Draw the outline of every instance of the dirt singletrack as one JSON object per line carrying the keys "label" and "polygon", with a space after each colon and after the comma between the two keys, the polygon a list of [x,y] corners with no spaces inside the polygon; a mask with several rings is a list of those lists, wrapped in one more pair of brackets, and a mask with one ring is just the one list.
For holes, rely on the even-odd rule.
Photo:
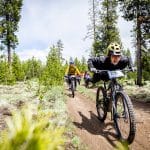
{"label": "dirt singletrack", "polygon": [[[76,91],[75,99],[70,96],[70,91],[66,90],[66,94],[68,95],[68,99],[67,103],[68,113],[72,119],[74,124],[76,128],[76,133],[87,146],[89,150],[106,150],[115,149],[120,143],[116,137],[116,134],[114,128],[113,123],[110,118],[110,114],[108,113],[105,123],[102,123],[98,120],[95,105],[95,103],[87,98]],[[133,102],[136,120],[136,127],[137,127],[135,140],[134,141],[127,149],[136,150],[148,150],[150,146],[150,103],[147,103]]]}

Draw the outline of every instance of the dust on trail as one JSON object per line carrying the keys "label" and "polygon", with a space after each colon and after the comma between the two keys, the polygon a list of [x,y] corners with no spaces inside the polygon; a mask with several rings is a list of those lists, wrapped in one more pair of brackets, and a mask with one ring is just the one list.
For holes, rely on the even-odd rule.
{"label": "dust on trail", "polygon": [[[97,118],[97,114],[94,102],[89,100],[84,96],[76,92],[75,98],[72,98],[69,94],[70,91],[67,90],[66,93],[69,97],[67,102],[68,112],[73,121],[73,123],[76,127],[76,133],[87,146],[90,150],[106,150],[115,149],[115,148],[119,143],[119,141],[117,140],[114,128],[113,123],[110,119],[110,114],[109,112],[106,120],[105,123],[100,123],[100,122]],[[150,125],[149,127],[150,121],[150,104],[145,104],[137,102],[133,102],[135,113],[136,118],[137,126],[136,136],[134,141],[129,147],[129,149],[138,150],[148,150],[150,146]]]}

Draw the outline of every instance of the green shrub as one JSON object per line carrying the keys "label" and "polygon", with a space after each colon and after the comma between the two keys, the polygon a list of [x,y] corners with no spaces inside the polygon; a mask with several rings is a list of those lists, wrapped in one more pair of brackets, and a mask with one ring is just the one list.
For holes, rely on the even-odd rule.
{"label": "green shrub", "polygon": [[136,80],[136,72],[130,72],[127,74],[127,78],[130,79]]}
{"label": "green shrub", "polygon": [[80,144],[80,140],[79,137],[75,136],[72,138],[72,143],[75,148],[78,148]]}
{"label": "green shrub", "polygon": [[143,71],[143,79],[148,81],[149,79],[150,81],[150,73],[147,71]]}
{"label": "green shrub", "polygon": [[0,61],[0,83],[8,85],[12,85],[15,84],[16,81],[15,78],[14,74],[12,72],[12,68],[10,67],[9,66],[7,62],[5,61]]}
{"label": "green shrub", "polygon": [[7,121],[8,129],[2,133],[2,135],[0,141],[0,149],[3,150],[51,150],[56,149],[63,148],[64,140],[63,136],[64,128],[62,127],[55,126],[49,121],[50,117],[49,113],[38,112],[33,119],[31,111],[33,110],[29,109],[24,109],[19,112],[15,112],[12,118],[8,120]]}

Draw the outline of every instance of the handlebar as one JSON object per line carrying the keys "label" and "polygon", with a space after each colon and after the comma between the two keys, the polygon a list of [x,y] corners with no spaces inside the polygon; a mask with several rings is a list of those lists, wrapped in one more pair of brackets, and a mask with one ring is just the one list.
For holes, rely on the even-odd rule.
{"label": "handlebar", "polygon": [[136,68],[131,68],[133,69],[128,68],[130,69],[122,69],[110,70],[98,70],[98,69],[93,72],[98,73],[111,71],[123,71],[127,72],[132,71],[132,72],[136,71]]}

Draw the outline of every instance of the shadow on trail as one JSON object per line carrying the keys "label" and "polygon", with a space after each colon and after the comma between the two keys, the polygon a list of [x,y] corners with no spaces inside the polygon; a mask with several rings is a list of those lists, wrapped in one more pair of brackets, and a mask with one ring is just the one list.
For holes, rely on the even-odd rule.
{"label": "shadow on trail", "polygon": [[73,122],[76,127],[78,128],[87,130],[90,133],[96,135],[100,135],[104,137],[113,147],[117,147],[116,143],[115,143],[117,140],[117,135],[115,134],[114,125],[113,127],[113,122],[109,122],[105,123],[100,122],[95,114],[91,111],[89,111],[90,115],[90,119],[85,116],[82,112],[78,112],[81,117],[82,117],[82,121],[81,123],[77,122]]}

